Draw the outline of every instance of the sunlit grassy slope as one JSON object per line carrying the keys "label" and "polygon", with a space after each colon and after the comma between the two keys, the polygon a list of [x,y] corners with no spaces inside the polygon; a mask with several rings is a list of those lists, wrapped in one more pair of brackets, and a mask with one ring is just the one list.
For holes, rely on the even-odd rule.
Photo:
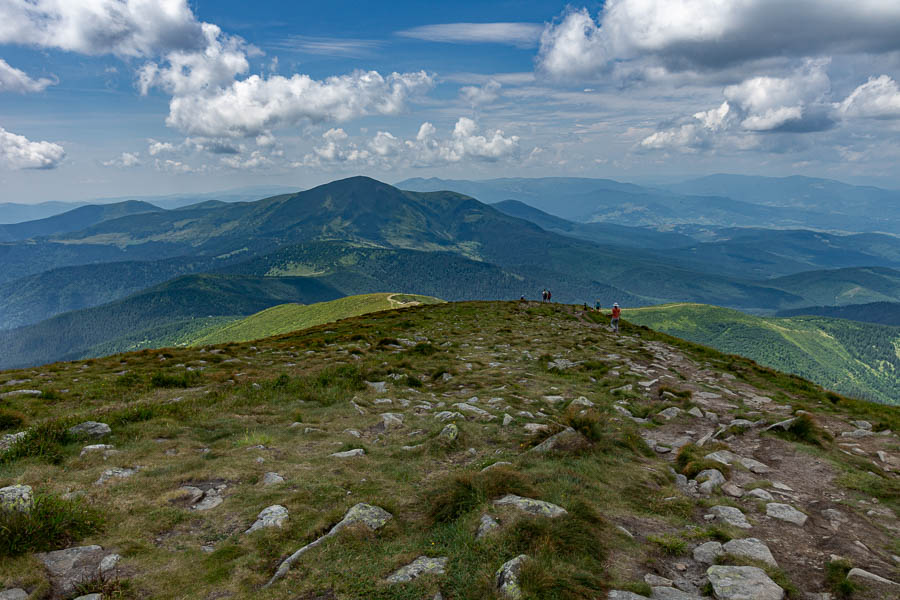
{"label": "sunlit grassy slope", "polygon": [[632,309],[623,312],[623,317],[634,323],[709,346],[721,351],[745,356],[765,365],[802,376],[836,391],[892,404],[900,403],[900,359],[897,352],[900,347],[900,328],[831,318],[802,316],[786,318],[761,318],[734,310],[699,304],[684,303]]}
{"label": "sunlit grassy slope", "polygon": [[347,318],[380,311],[420,304],[434,304],[442,301],[428,296],[384,293],[351,296],[327,302],[305,305],[292,303],[279,305],[225,325],[217,325],[200,331],[186,345],[200,345],[247,341],[286,333]]}

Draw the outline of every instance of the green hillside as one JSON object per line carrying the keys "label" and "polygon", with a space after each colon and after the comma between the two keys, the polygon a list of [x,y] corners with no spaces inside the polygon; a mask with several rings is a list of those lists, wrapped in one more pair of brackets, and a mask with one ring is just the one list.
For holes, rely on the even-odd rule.
{"label": "green hillside", "polygon": [[900,326],[900,302],[876,302],[864,304],[837,306],[814,306],[791,310],[779,311],[776,316],[783,317],[806,316],[820,316],[839,319],[846,319],[884,325]]}
{"label": "green hillside", "polygon": [[768,283],[772,286],[790,293],[801,295],[808,300],[808,305],[823,306],[835,306],[882,302],[895,302],[900,300],[900,271],[888,268],[872,267],[870,268],[850,268],[808,272],[772,279]]}
{"label": "green hillside", "polygon": [[243,342],[286,333],[369,313],[424,304],[434,304],[442,301],[431,297],[415,295],[381,293],[351,296],[331,301],[307,305],[290,303],[276,306],[239,320],[200,331],[188,344],[193,346],[233,342]]}
{"label": "green hillside", "polygon": [[846,394],[891,404],[900,404],[900,328],[845,320],[816,317],[765,318],[753,316],[734,310],[699,304],[672,304],[623,310],[623,319],[725,352],[745,356],[765,365],[809,379],[827,388]]}

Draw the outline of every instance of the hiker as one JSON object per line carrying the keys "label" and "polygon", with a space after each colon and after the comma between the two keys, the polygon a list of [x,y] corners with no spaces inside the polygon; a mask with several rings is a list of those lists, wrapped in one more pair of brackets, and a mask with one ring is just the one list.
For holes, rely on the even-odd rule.
{"label": "hiker", "polygon": [[547,290],[547,302],[552,302],[552,294],[550,290]]}
{"label": "hiker", "polygon": [[526,302],[526,298],[524,294],[520,296],[520,303],[524,303]]}
{"label": "hiker", "polygon": [[599,299],[598,298],[595,304],[595,311],[600,312],[602,307],[601,308],[601,303]]}
{"label": "hiker", "polygon": [[611,326],[614,332],[619,333],[619,320],[621,312],[618,303],[614,303],[611,314]]}
{"label": "hiker", "polygon": [[547,302],[548,298],[548,291],[545,289],[543,289],[542,294],[542,303]]}

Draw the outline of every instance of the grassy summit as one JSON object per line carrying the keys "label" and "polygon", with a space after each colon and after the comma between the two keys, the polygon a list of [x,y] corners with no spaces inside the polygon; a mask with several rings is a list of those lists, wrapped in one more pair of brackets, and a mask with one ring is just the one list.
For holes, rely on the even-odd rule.
{"label": "grassy summit", "polygon": [[311,305],[293,304],[285,304],[276,306],[239,320],[198,332],[187,344],[195,346],[233,342],[243,342],[278,335],[359,315],[409,306],[438,303],[437,299],[426,296],[382,293],[351,296]]}
{"label": "grassy summit", "polygon": [[[756,538],[768,546],[777,563],[759,571],[795,599],[807,592],[856,589],[854,598],[890,598],[887,591],[849,581],[850,565],[896,580],[898,481],[898,409],[829,394],[809,382],[627,323],[618,337],[607,330],[605,318],[567,306],[499,301],[423,305],[349,319],[273,338],[198,348],[151,350],[0,373],[0,434],[26,433],[0,455],[0,486],[29,485],[36,495],[34,516],[0,510],[0,589],[20,587],[38,599],[103,591],[104,598],[312,598],[401,600],[501,598],[495,573],[506,562],[524,554],[516,583],[523,599],[605,599],[608,590],[627,590],[650,597],[649,573],[708,597],[707,564],[694,559],[694,549],[702,543]],[[104,577],[82,580],[70,594],[46,571],[40,552],[93,544],[122,558]],[[282,579],[263,589],[285,558],[331,531],[362,502],[391,515],[377,523],[353,522],[302,554]],[[795,526],[768,515],[772,503],[750,493],[764,493],[805,513],[809,522]],[[717,468],[742,497],[725,494],[726,484],[710,486],[705,495],[687,480],[710,468]],[[85,420],[106,423],[112,432],[91,439],[68,428]],[[711,560],[727,565],[759,564],[740,553],[741,544]],[[723,506],[743,512],[750,530],[722,521]],[[246,534],[263,511],[284,520]],[[428,572],[408,579],[399,568],[416,563]],[[734,453],[728,467],[708,456],[714,450]],[[766,425],[793,418],[784,430],[764,431]],[[833,553],[847,560],[827,567]]]}

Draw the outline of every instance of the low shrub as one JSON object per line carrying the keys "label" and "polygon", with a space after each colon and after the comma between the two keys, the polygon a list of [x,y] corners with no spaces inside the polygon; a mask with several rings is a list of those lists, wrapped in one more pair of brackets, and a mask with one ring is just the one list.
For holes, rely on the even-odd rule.
{"label": "low shrub", "polygon": [[789,440],[821,447],[824,447],[834,439],[828,432],[821,428],[809,414],[805,413],[797,416],[786,431],[778,431],[777,435]]}
{"label": "low shrub", "polygon": [[11,430],[19,430],[26,422],[26,418],[23,413],[10,409],[4,408],[0,408],[0,431]]}
{"label": "low shrub", "polygon": [[151,386],[158,388],[186,388],[193,387],[200,384],[203,380],[202,376],[198,373],[194,371],[187,371],[177,374],[170,374],[159,371],[153,374],[150,379]]}
{"label": "low shrub", "polygon": [[29,512],[7,511],[0,512],[0,557],[10,557],[33,552],[44,552],[66,547],[86,536],[101,530],[103,525],[102,513],[77,500],[64,500],[55,496],[37,494],[35,498],[34,506]]}
{"label": "low shrub", "polygon": [[713,460],[705,458],[705,455],[713,451],[710,449],[704,449],[692,443],[682,447],[676,458],[675,464],[678,471],[690,479],[695,477],[700,472],[707,469],[715,469],[720,471],[727,479],[730,475],[731,470],[729,466]]}
{"label": "low shrub", "polygon": [[838,600],[847,600],[851,598],[856,590],[856,585],[846,577],[853,565],[848,561],[843,560],[833,560],[826,562],[825,569],[825,586]]}
{"label": "low shrub", "polygon": [[61,421],[50,421],[29,429],[24,437],[16,442],[5,452],[0,455],[0,464],[6,464],[22,458],[34,457],[52,464],[60,464],[63,459],[63,446],[75,440],[68,432],[69,424]]}
{"label": "low shrub", "polygon": [[425,493],[425,499],[431,519],[436,522],[453,521],[484,503],[507,494],[514,494],[527,496],[533,493],[533,489],[522,475],[506,468],[500,467],[477,473],[465,472],[446,477]]}

